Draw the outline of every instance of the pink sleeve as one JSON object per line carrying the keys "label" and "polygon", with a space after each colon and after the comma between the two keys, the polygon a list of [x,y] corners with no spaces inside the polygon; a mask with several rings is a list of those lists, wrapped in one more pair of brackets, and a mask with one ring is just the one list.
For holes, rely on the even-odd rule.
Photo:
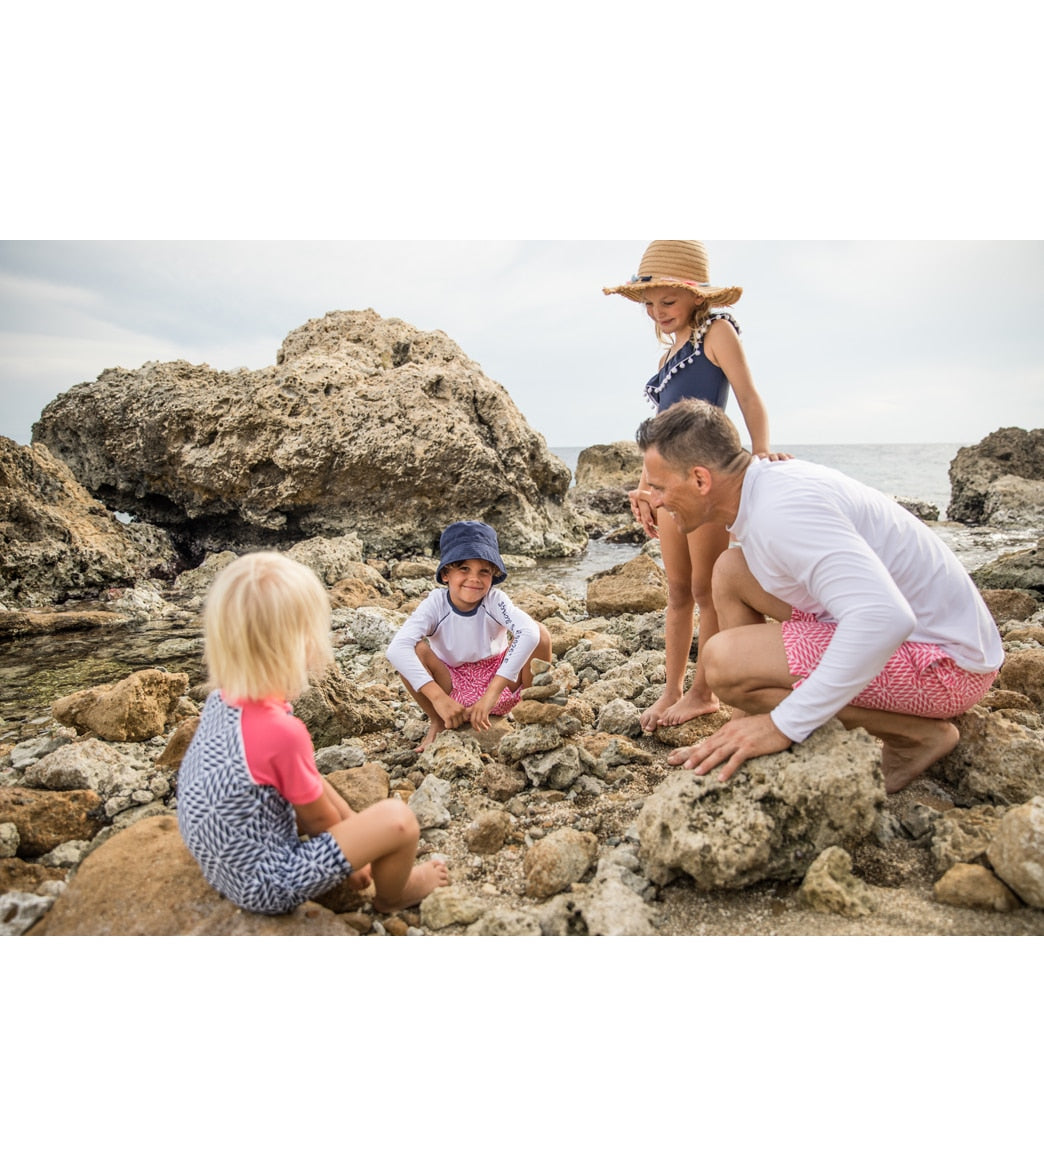
{"label": "pink sleeve", "polygon": [[267,701],[260,703],[246,703],[242,708],[242,730],[245,756],[249,772],[258,784],[274,786],[291,804],[300,805],[310,803],[318,799],[324,791],[324,781],[315,764],[314,750],[309,733],[303,722],[288,711],[285,704]]}

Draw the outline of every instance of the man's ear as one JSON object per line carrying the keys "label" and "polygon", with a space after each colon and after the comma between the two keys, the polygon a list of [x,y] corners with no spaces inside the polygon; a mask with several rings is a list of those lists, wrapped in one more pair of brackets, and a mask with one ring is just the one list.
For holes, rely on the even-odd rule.
{"label": "man's ear", "polygon": [[705,467],[695,466],[690,469],[690,479],[694,481],[697,489],[699,493],[705,495],[710,491],[712,484],[712,478],[710,470]]}

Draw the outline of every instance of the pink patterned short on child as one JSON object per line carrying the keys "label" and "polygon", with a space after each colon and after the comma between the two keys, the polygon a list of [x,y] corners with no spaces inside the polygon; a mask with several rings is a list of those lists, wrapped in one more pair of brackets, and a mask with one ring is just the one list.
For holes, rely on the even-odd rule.
{"label": "pink patterned short on child", "polygon": [[[465,707],[473,705],[484,695],[492,680],[496,675],[507,652],[506,648],[503,653],[477,662],[462,664],[458,666],[449,666],[452,686],[451,697]],[[521,685],[518,690],[512,691],[506,686],[490,714],[500,716],[506,715],[517,705],[521,698]]]}
{"label": "pink patterned short on child", "polygon": [[[962,669],[939,647],[928,643],[906,642],[897,649],[876,678],[851,700],[851,705],[927,718],[949,719],[963,713],[982,700],[997,676],[997,671],[978,673]],[[806,679],[818,664],[833,636],[837,624],[818,620],[810,614],[794,609],[791,620],[782,623],[782,638],[790,672],[801,680]]]}

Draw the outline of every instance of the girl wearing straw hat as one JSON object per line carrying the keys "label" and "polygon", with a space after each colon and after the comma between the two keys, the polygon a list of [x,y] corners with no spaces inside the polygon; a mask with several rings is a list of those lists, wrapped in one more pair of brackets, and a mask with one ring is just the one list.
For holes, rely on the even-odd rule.
{"label": "girl wearing straw hat", "polygon": [[[635,275],[625,284],[603,289],[644,305],[655,326],[656,337],[667,349],[656,373],[646,384],[645,393],[659,414],[681,400],[696,398],[725,408],[731,385],[751,439],[754,456],[778,461],[791,455],[770,452],[768,415],[755,387],[739,337],[739,328],[733,316],[720,308],[733,305],[742,295],[742,287],[710,285],[706,250],[699,240],[656,240],[647,247]],[[667,681],[663,694],[640,718],[646,734],[661,726],[676,726],[720,708],[718,700],[709,688],[698,657],[689,691],[683,686],[694,632],[694,609],[698,609],[700,643],[717,633],[718,623],[711,598],[711,574],[716,559],[730,545],[727,530],[718,524],[702,526],[688,535],[682,533],[667,512],[652,510],[644,470],[638,488],[630,493],[632,513],[650,538],[659,538],[669,588],[665,635]]]}

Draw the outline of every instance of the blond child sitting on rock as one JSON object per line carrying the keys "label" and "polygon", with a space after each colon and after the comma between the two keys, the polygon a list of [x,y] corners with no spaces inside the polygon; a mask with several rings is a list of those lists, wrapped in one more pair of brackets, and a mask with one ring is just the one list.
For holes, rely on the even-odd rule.
{"label": "blond child sitting on rock", "polygon": [[412,811],[398,799],[385,799],[356,814],[317,770],[311,738],[303,722],[294,716],[289,702],[307,689],[309,673],[321,670],[331,660],[329,599],[313,571],[276,552],[263,552],[241,557],[220,572],[208,595],[204,619],[206,661],[215,688],[206,700],[197,731],[179,769],[177,810],[180,833],[210,885],[243,909],[264,914],[283,914],[345,880],[360,890],[374,883],[374,908],[383,913],[414,905],[449,880],[445,863],[434,860],[415,866],[420,827]]}

